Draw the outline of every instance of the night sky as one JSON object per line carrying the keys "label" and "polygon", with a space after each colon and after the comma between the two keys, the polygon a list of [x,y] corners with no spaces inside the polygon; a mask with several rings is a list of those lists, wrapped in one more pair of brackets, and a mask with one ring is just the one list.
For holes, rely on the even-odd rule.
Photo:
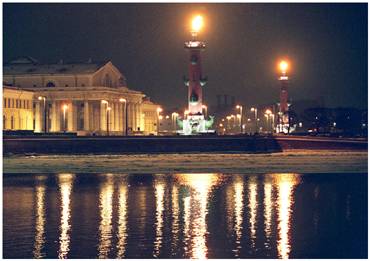
{"label": "night sky", "polygon": [[209,80],[204,91],[207,104],[216,104],[216,94],[227,94],[236,96],[236,100],[248,106],[278,102],[279,87],[276,64],[280,57],[288,58],[291,62],[290,98],[294,101],[306,99],[323,99],[327,107],[348,106],[367,108],[367,45],[367,4],[189,4],[117,4],[3,4],[3,48],[4,62],[19,56],[31,56],[43,63],[54,63],[62,59],[67,62],[78,61],[87,61],[90,57],[96,61],[111,60],[126,77],[130,88],[142,91],[167,109],[175,107],[186,108],[187,91],[182,79],[187,73],[188,54],[183,47],[184,42],[190,38],[189,27],[191,17],[195,14],[204,14],[206,26],[199,37],[207,43],[207,48],[203,54],[203,73]]}

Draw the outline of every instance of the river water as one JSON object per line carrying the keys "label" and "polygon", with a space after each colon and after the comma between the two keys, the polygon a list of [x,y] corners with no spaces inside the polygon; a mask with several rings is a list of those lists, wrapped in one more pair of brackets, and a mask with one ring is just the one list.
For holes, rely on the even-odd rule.
{"label": "river water", "polygon": [[367,258],[367,174],[309,174],[283,173],[251,175],[218,173],[183,174],[91,174],[58,173],[54,174],[4,174],[3,183],[3,258],[215,258]]}

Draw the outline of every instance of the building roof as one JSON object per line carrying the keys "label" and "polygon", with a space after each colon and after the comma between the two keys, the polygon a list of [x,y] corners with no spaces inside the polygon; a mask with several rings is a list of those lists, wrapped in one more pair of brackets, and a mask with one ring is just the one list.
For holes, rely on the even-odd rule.
{"label": "building roof", "polygon": [[45,74],[49,75],[51,74],[55,75],[59,74],[63,75],[70,74],[90,74],[95,72],[108,63],[107,61],[101,62],[92,62],[91,59],[87,62],[69,63],[64,63],[61,61],[56,64],[41,64],[35,59],[31,57],[25,56],[27,57],[20,57],[8,62],[9,63],[4,64],[3,71],[3,75],[17,75],[28,74],[26,75],[35,74]]}
{"label": "building roof", "polygon": [[6,85],[7,84],[3,84],[3,91],[5,90],[18,91],[25,92],[34,93],[34,91],[30,90],[26,90],[18,87]]}

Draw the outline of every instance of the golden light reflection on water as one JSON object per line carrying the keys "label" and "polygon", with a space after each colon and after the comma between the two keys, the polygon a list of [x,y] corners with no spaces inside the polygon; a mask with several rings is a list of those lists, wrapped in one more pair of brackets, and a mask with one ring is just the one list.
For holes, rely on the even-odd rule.
{"label": "golden light reflection on water", "polygon": [[158,257],[160,253],[160,249],[163,241],[163,221],[164,215],[163,217],[164,207],[164,206],[165,184],[160,178],[156,178],[155,185],[156,209],[156,223],[155,225],[156,229],[156,233],[154,245],[154,250],[153,255],[154,257]]}
{"label": "golden light reflection on water", "polygon": [[187,196],[183,198],[184,212],[183,223],[184,221],[184,230],[183,230],[185,242],[184,243],[184,251],[186,256],[188,255],[189,251],[189,239],[191,238],[190,231],[190,217],[191,219],[190,212],[191,214],[190,196]]}
{"label": "golden light reflection on water", "polygon": [[272,211],[273,207],[272,200],[272,185],[270,180],[265,180],[264,187],[264,230],[266,238],[265,247],[268,249],[272,248],[271,247],[270,243],[271,239],[271,235],[272,217]]}
{"label": "golden light reflection on water", "polygon": [[107,258],[111,247],[112,235],[112,221],[113,205],[112,205],[114,189],[113,176],[109,174],[110,175],[106,175],[106,180],[103,184],[100,190],[99,200],[100,218],[99,233],[100,233],[98,250],[98,254],[99,258]]}
{"label": "golden light reflection on water", "polygon": [[45,185],[43,184],[38,184],[36,187],[36,222],[35,227],[36,231],[35,238],[34,250],[33,252],[34,258],[41,258],[45,256],[45,253],[41,252],[45,242],[45,221],[46,223],[45,214]]}
{"label": "golden light reflection on water", "polygon": [[236,245],[236,249],[235,256],[238,257],[240,253],[241,245],[242,230],[243,226],[242,227],[243,217],[243,209],[244,201],[243,203],[244,195],[244,183],[242,177],[238,176],[236,176],[234,182],[234,202],[235,206],[234,210],[235,222]]}
{"label": "golden light reflection on water", "polygon": [[128,189],[128,185],[126,180],[123,180],[119,185],[119,193],[118,220],[118,233],[117,238],[118,236],[117,249],[117,258],[121,259],[125,257],[125,253],[127,241],[127,205]]}
{"label": "golden light reflection on water", "polygon": [[173,185],[172,190],[172,231],[173,239],[171,252],[174,253],[177,251],[178,244],[179,230],[179,203],[178,198],[179,196],[178,191],[178,187],[177,185]]}
{"label": "golden light reflection on water", "polygon": [[278,199],[277,203],[278,211],[278,242],[277,246],[279,258],[285,259],[289,258],[291,247],[290,237],[291,223],[292,205],[294,202],[293,191],[300,181],[300,178],[298,174],[292,174],[288,173],[286,174],[276,174],[274,177],[274,181],[277,187],[278,193]]}
{"label": "golden light reflection on water", "polygon": [[67,258],[68,253],[70,249],[70,231],[71,227],[70,220],[71,217],[70,200],[74,177],[74,174],[59,174],[58,177],[59,187],[61,195],[61,217],[60,230],[59,245],[58,258],[63,259]]}
{"label": "golden light reflection on water", "polygon": [[[222,180],[221,175],[217,174],[178,174],[177,178],[180,184],[190,187],[190,197],[186,197],[184,200],[184,212],[185,228],[184,230],[186,239],[190,231],[188,230],[187,226],[189,226],[191,222],[190,251],[190,257],[193,259],[206,259],[208,251],[206,244],[206,240],[207,228],[206,219],[208,212],[207,205],[210,192],[213,186],[217,185]],[[185,253],[187,253],[188,248],[185,248]]]}
{"label": "golden light reflection on water", "polygon": [[256,177],[250,177],[248,181],[248,186],[249,200],[248,204],[250,215],[250,219],[249,221],[250,225],[250,229],[251,243],[253,249],[255,247],[256,235],[257,214],[258,205],[257,196],[257,181]]}

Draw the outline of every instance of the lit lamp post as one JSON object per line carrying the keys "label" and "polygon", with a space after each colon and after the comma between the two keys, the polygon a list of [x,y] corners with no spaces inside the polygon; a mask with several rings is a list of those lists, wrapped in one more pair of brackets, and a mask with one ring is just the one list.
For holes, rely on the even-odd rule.
{"label": "lit lamp post", "polygon": [[44,96],[39,96],[38,99],[39,101],[43,100],[44,116],[44,133],[47,133],[47,114],[46,101],[46,97]]}
{"label": "lit lamp post", "polygon": [[68,106],[69,105],[65,104],[62,106],[63,112],[63,128],[65,134],[66,131],[66,112],[68,108]]}
{"label": "lit lamp post", "polygon": [[229,131],[230,127],[230,122],[231,116],[227,116],[226,118],[227,120],[227,128]]}
{"label": "lit lamp post", "polygon": [[258,133],[258,129],[257,120],[258,122],[257,115],[257,108],[253,107],[251,108],[251,112],[254,112],[255,116],[255,127],[256,133]]}
{"label": "lit lamp post", "polygon": [[267,126],[268,130],[267,128],[268,132],[270,128],[272,133],[273,126],[271,125],[273,124],[272,122],[270,127],[269,122],[269,118],[273,118],[273,115],[271,110],[267,109],[265,112],[265,116],[267,119]]}
{"label": "lit lamp post", "polygon": [[164,111],[163,110],[162,108],[158,107],[157,110],[157,135],[159,135],[160,127],[160,112]]}
{"label": "lit lamp post", "polygon": [[125,136],[128,136],[128,119],[127,104],[127,100],[125,98],[121,98],[120,97],[119,102],[124,103],[125,119]]}
{"label": "lit lamp post", "polygon": [[243,133],[242,124],[243,112],[242,114],[243,107],[241,105],[237,105],[236,108],[236,109],[240,109],[240,132]]}
{"label": "lit lamp post", "polygon": [[175,134],[176,130],[176,123],[177,117],[180,115],[176,112],[173,112],[171,115],[173,131]]}
{"label": "lit lamp post", "polygon": [[205,119],[207,116],[207,111],[208,113],[207,108],[207,106],[206,105],[202,105],[202,109],[206,112],[204,113]]}

